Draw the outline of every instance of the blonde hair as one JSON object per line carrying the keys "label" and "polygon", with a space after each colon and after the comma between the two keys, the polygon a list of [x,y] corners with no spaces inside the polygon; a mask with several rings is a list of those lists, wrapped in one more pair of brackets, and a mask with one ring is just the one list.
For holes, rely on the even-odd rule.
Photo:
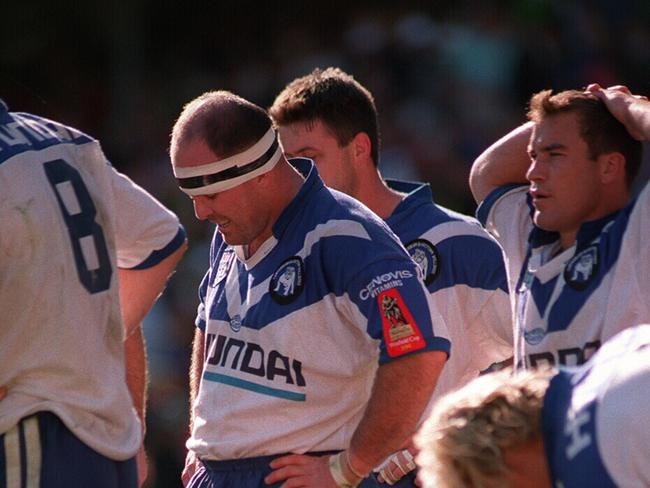
{"label": "blonde hair", "polygon": [[460,389],[440,399],[416,436],[416,444],[421,450],[416,460],[420,468],[420,477],[426,487],[455,488],[503,487],[508,470],[504,461],[503,450],[521,444],[541,434],[541,412],[544,398],[553,370],[540,370],[515,374],[509,369],[481,376]]}

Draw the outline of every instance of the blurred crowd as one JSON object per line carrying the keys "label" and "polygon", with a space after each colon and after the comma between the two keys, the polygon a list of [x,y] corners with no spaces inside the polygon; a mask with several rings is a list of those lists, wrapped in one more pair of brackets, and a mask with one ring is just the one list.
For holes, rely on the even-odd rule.
{"label": "blurred crowd", "polygon": [[532,92],[547,88],[562,89],[583,87],[590,82],[628,85],[633,93],[650,95],[650,2],[627,0],[562,1],[538,0],[431,2],[319,2],[287,3],[239,1],[227,6],[220,1],[202,5],[136,0],[119,5],[67,4],[4,6],[11,23],[0,31],[0,94],[13,110],[40,113],[73,125],[100,139],[113,164],[177,212],[188,233],[190,248],[164,294],[144,324],[150,364],[147,447],[151,462],[149,487],[179,486],[188,426],[187,380],[198,284],[206,267],[212,225],[194,220],[190,200],[175,187],[168,161],[169,131],[183,104],[203,92],[214,89],[228,89],[260,105],[268,107],[285,84],[317,67],[338,66],[352,74],[376,96],[382,136],[382,168],[385,176],[430,182],[437,202],[461,212],[473,214],[475,206],[466,181],[472,161],[487,145],[525,120],[525,102]]}

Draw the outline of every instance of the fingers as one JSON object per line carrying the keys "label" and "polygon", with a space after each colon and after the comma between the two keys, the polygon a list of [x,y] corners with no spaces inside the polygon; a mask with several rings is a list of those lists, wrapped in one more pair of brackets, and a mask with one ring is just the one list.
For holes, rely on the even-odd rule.
{"label": "fingers", "polygon": [[138,451],[136,455],[136,461],[138,482],[138,486],[142,486],[146,480],[148,475],[148,467],[146,453],[143,446]]}
{"label": "fingers", "polygon": [[291,454],[285,456],[279,457],[271,461],[270,466],[273,470],[265,479],[265,483],[270,484],[281,481],[286,480],[285,484],[281,485],[287,488],[295,486],[303,486],[303,484],[296,484],[296,480],[302,480],[301,483],[304,483],[304,479],[305,475],[310,474],[314,471],[318,463],[324,463],[324,461],[318,457],[305,455]]}
{"label": "fingers", "polygon": [[194,451],[188,451],[188,454],[186,456],[185,465],[183,470],[181,474],[181,479],[184,486],[187,486],[194,475],[198,469],[200,465],[200,461],[197,457]]}
{"label": "fingers", "polygon": [[585,90],[586,93],[590,93],[598,95],[599,93],[602,94],[605,92],[618,92],[623,93],[627,95],[632,95],[628,87],[624,85],[613,85],[606,88],[601,87],[598,83],[589,84]]}
{"label": "fingers", "polygon": [[310,463],[313,459],[313,456],[309,456],[296,454],[291,454],[279,457],[272,460],[270,464],[271,468],[275,469],[280,468],[291,465],[302,465]]}
{"label": "fingers", "polygon": [[618,91],[626,94],[631,95],[631,93],[628,87],[623,85],[615,85],[607,88],[609,90],[614,91]]}
{"label": "fingers", "polygon": [[304,475],[304,471],[301,467],[294,465],[290,465],[279,468],[273,470],[269,475],[264,478],[264,482],[270,485],[274,483],[282,481],[287,480],[283,486],[291,480],[296,479]]}
{"label": "fingers", "polygon": [[413,456],[407,449],[405,449],[392,455],[380,470],[379,475],[380,481],[386,482],[390,485],[394,484],[407,474],[417,468],[416,467]]}

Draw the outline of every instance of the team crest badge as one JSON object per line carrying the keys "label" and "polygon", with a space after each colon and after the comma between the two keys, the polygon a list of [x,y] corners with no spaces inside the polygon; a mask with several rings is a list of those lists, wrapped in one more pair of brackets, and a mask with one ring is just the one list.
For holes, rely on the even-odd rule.
{"label": "team crest badge", "polygon": [[275,271],[270,280],[269,291],[273,299],[277,302],[284,305],[290,303],[295,300],[302,291],[304,287],[304,264],[300,257],[294,256],[284,261]]}
{"label": "team crest badge", "polygon": [[570,259],[565,268],[564,273],[564,279],[567,284],[573,288],[580,291],[585,289],[597,273],[599,263],[598,248],[596,245],[591,245]]}
{"label": "team crest badge", "polygon": [[378,303],[382,317],[384,338],[386,342],[387,350],[390,357],[395,357],[416,350],[421,349],[425,347],[425,342],[410,312],[404,303],[400,294],[397,290],[393,288],[379,294],[378,299]]}
{"label": "team crest badge", "polygon": [[234,250],[230,249],[226,249],[222,255],[217,268],[217,271],[211,285],[213,288],[227,276],[230,265],[235,254]]}
{"label": "team crest badge", "polygon": [[230,323],[230,327],[234,332],[238,332],[241,330],[242,324],[241,315],[237,314],[231,318]]}
{"label": "team crest badge", "polygon": [[406,248],[413,260],[417,263],[421,270],[425,285],[428,285],[435,279],[439,272],[440,266],[440,261],[438,252],[435,246],[427,240],[421,239],[417,239],[407,244]]}

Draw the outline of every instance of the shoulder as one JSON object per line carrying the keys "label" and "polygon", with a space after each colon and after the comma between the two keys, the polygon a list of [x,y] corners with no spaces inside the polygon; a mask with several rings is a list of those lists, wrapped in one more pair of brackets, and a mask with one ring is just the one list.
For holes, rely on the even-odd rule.
{"label": "shoulder", "polygon": [[492,212],[498,207],[507,211],[520,211],[523,207],[526,211],[530,211],[530,207],[527,196],[528,185],[524,184],[509,184],[498,187],[491,191],[479,205],[476,212],[476,216],[480,223],[485,226],[489,219]]}

